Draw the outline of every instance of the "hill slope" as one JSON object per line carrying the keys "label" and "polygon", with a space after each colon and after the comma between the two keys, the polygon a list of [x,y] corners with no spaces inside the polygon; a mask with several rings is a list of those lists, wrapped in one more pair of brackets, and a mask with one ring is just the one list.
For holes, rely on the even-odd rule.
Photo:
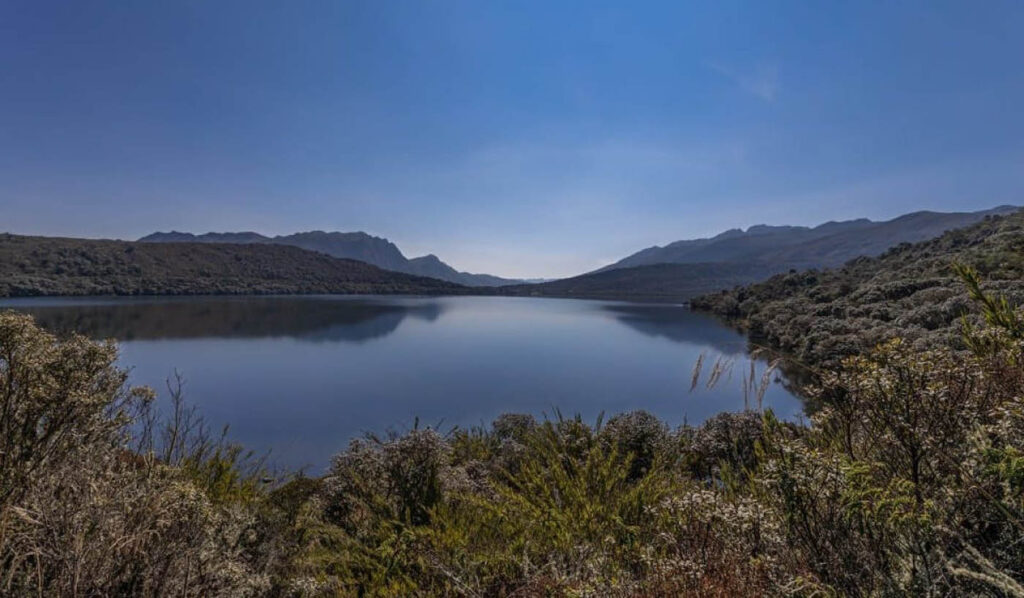
{"label": "hill slope", "polygon": [[645,249],[599,270],[600,271],[658,263],[705,263],[758,261],[781,268],[812,268],[837,267],[851,259],[862,256],[876,256],[900,242],[917,242],[936,237],[946,231],[971,225],[990,215],[1013,213],[1017,207],[1001,206],[990,210],[962,213],[915,212],[884,222],[875,222],[865,219],[827,223],[814,227],[757,225],[745,231],[733,229],[712,238],[678,241],[665,246]]}
{"label": "hill slope", "polygon": [[340,259],[295,247],[267,244],[153,243],[20,236],[4,234],[0,236],[0,296],[73,295],[148,295],[322,293],[399,293],[422,294],[461,292],[466,288],[448,282],[384,270],[360,261]]}
{"label": "hill slope", "polygon": [[336,232],[310,231],[281,236],[269,237],[254,232],[220,233],[213,232],[197,235],[173,231],[168,233],[156,232],[138,240],[147,243],[173,243],[180,242],[203,243],[270,244],[294,246],[323,253],[335,257],[362,261],[388,270],[435,278],[468,286],[493,286],[522,282],[489,275],[459,272],[433,255],[410,259],[406,258],[395,244],[385,238],[377,237],[361,232]]}
{"label": "hill slope", "polygon": [[508,295],[595,298],[641,300],[685,301],[694,296],[760,280],[780,271],[758,263],[730,263],[658,264],[598,272],[565,279],[535,284],[500,287],[497,292]]}
{"label": "hill slope", "polygon": [[950,267],[955,261],[977,267],[991,289],[1001,292],[1017,303],[1024,301],[1024,211],[1004,216],[991,216],[972,226],[946,233],[937,238],[914,244],[902,244],[875,258],[858,258],[840,269],[783,274],[753,285],[695,298],[690,302],[694,308],[716,313],[749,330],[754,336],[809,363],[827,362],[864,350],[895,336],[901,336],[922,347],[958,341],[960,316],[971,309],[961,284]]}

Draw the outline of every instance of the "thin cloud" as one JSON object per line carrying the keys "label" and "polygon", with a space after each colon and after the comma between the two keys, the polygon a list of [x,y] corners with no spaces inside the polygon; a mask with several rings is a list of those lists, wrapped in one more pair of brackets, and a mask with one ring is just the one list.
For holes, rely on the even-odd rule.
{"label": "thin cloud", "polygon": [[752,70],[745,71],[733,68],[717,63],[708,63],[708,67],[731,81],[744,91],[767,102],[774,102],[780,87],[777,64],[761,64]]}

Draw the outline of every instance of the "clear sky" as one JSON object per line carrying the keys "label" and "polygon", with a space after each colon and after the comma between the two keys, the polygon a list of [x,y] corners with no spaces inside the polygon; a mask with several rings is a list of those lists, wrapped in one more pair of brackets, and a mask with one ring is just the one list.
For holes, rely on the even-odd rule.
{"label": "clear sky", "polygon": [[303,230],[362,230],[393,239],[409,257],[432,251],[459,269],[511,276],[563,276],[591,269],[644,247],[756,224],[814,224],[833,219],[888,218],[913,210],[975,210],[1024,200],[1024,1],[908,2],[697,2],[416,0],[84,2],[0,0],[0,230],[26,234],[134,238],[156,230],[293,232]]}

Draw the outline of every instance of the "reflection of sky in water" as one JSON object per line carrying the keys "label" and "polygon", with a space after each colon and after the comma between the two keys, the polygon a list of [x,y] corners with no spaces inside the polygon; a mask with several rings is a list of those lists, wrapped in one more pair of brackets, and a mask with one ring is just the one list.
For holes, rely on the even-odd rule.
{"label": "reflection of sky in water", "polygon": [[[309,465],[314,473],[355,434],[412,426],[417,416],[423,424],[468,425],[487,423],[502,412],[582,414],[591,421],[599,415],[644,408],[674,424],[695,424],[720,411],[743,409],[742,377],[747,368],[743,336],[712,319],[677,306],[528,298],[242,297],[216,298],[16,301],[1,304],[33,313],[44,325],[57,330],[79,330],[92,336],[122,338],[122,363],[133,368],[132,381],[164,390],[164,380],[177,369],[186,379],[186,395],[215,427],[230,423],[232,438],[258,450],[272,449],[272,462],[288,466]],[[702,352],[709,364],[722,354],[738,363],[732,379],[712,389],[689,390],[693,367]],[[777,383],[768,392],[765,403],[783,417],[798,417],[802,404]]]}

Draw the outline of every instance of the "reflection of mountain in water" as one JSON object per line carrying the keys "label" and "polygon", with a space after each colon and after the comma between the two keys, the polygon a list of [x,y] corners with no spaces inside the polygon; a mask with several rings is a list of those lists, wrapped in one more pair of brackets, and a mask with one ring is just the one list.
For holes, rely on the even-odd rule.
{"label": "reflection of mountain in water", "polygon": [[[648,336],[663,337],[676,342],[709,346],[728,357],[751,357],[751,346],[745,336],[724,326],[714,318],[693,312],[681,306],[656,305],[607,305],[602,308],[616,314],[616,320]],[[796,396],[803,396],[803,388],[813,380],[806,369],[788,360],[783,359],[777,363],[777,380],[787,391]],[[783,356],[770,351],[758,351],[753,358],[763,363],[772,361]]]}
{"label": "reflection of mountain in water", "polygon": [[724,326],[719,322],[710,317],[695,313],[684,307],[671,305],[640,305],[614,304],[601,307],[614,314],[617,321],[648,336],[666,338],[675,342],[697,345],[707,345],[726,355],[743,355],[747,353],[747,343],[743,335]]}
{"label": "reflection of mountain in water", "polygon": [[282,297],[248,298],[187,299],[166,301],[129,301],[98,304],[72,304],[18,307],[20,311],[32,314],[43,327],[61,334],[75,331],[94,338],[114,338],[120,340],[287,337],[320,342],[350,341],[357,342],[383,337],[395,331],[404,319],[409,316],[434,322],[444,310],[439,303],[408,303],[365,300]]}

